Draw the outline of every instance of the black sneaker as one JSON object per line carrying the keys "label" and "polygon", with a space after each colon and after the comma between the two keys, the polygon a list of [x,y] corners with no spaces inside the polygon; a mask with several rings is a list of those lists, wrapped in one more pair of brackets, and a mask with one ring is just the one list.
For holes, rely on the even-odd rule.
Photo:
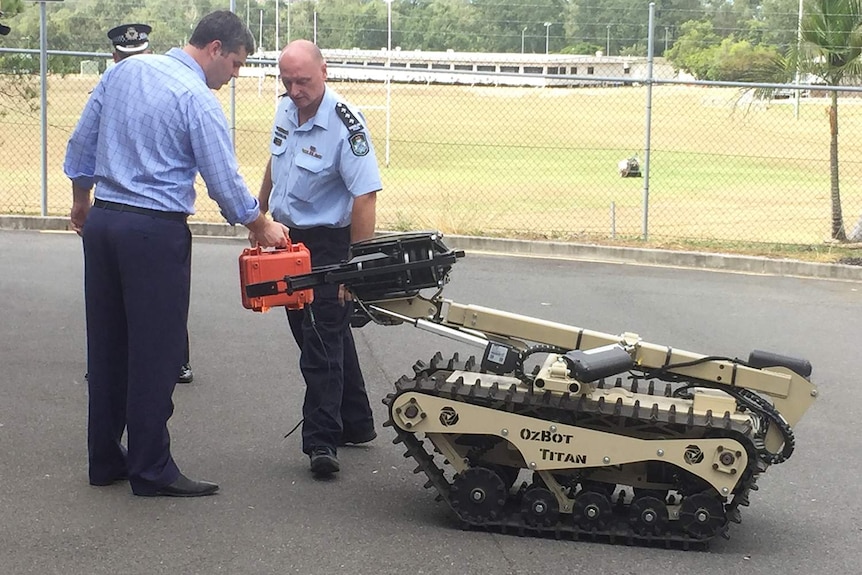
{"label": "black sneaker", "polygon": [[187,363],[181,366],[179,377],[177,382],[181,384],[191,383],[193,380],[193,373],[189,363]]}
{"label": "black sneaker", "polygon": [[335,450],[329,447],[322,446],[312,448],[310,456],[310,466],[312,473],[320,475],[327,475],[340,471],[340,466],[336,455]]}
{"label": "black sneaker", "polygon": [[367,443],[372,441],[377,437],[377,433],[373,428],[363,433],[357,434],[343,434],[338,446],[354,446]]}

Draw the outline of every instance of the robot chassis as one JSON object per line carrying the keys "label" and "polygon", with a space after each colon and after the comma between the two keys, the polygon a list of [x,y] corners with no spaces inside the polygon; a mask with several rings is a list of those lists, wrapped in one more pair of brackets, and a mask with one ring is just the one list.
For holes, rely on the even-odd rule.
{"label": "robot chassis", "polygon": [[[354,327],[371,322],[387,325],[406,324],[477,347],[477,356],[444,358],[439,353],[428,362],[416,362],[413,377],[403,376],[384,400],[390,412],[388,421],[416,468],[459,519],[463,528],[479,527],[518,534],[685,548],[704,548],[717,536],[727,537],[730,522],[740,523],[740,507],[747,506],[760,474],[791,457],[795,444],[793,428],[816,398],[809,361],[755,350],[747,360],[703,355],[646,342],[633,332],[613,335],[473,305],[461,304],[441,297],[452,266],[465,253],[447,248],[438,232],[419,232],[382,236],[353,245],[350,261],[273,281],[244,286],[248,297],[295,292],[330,282],[347,285],[355,299]],[[420,292],[433,290],[429,298]]]}

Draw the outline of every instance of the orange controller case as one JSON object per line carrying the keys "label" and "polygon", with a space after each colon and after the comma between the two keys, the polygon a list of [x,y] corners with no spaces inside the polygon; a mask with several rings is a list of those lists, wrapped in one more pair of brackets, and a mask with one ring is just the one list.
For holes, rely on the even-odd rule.
{"label": "orange controller case", "polygon": [[[300,309],[313,301],[313,292],[311,288],[295,291],[290,294],[286,293],[287,289],[285,277],[310,273],[312,270],[310,253],[303,243],[295,243],[283,248],[266,249],[259,247],[244,249],[239,258],[240,281],[243,307],[259,312],[264,312],[273,307],[283,306],[289,309]],[[246,287],[264,282],[277,282],[278,293],[256,297],[248,297]]]}

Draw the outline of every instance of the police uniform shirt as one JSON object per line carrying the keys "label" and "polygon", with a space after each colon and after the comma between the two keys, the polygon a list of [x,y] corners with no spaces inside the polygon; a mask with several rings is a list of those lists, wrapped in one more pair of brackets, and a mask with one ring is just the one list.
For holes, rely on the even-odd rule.
{"label": "police uniform shirt", "polygon": [[334,91],[326,87],[323,98],[315,116],[298,127],[298,110],[288,96],[282,97],[278,105],[270,141],[273,186],[269,204],[274,219],[290,227],[305,228],[320,226],[341,228],[350,224],[354,198],[383,188],[375,154],[363,116],[350,106]]}

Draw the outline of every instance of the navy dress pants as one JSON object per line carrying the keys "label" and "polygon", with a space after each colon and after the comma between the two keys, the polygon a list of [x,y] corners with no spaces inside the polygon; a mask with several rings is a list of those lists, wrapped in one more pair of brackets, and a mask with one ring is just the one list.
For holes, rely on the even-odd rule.
{"label": "navy dress pants", "polygon": [[[86,220],[83,235],[85,263],[85,301],[86,307],[89,404],[88,439],[90,482],[104,484],[127,475],[133,492],[140,495],[150,495],[179,478],[179,470],[171,455],[167,423],[173,412],[172,395],[184,357],[190,286],[191,235],[185,222],[134,213],[113,211],[92,207]],[[125,430],[127,448],[121,442]]]}
{"label": "navy dress pants", "polygon": [[[352,302],[338,303],[338,285],[315,286],[313,303],[302,310],[288,310],[287,314],[292,334],[300,348],[300,367],[307,386],[303,408],[302,449],[307,455],[315,447],[323,446],[335,449],[341,439],[366,434],[375,427],[349,321],[352,311]],[[350,228],[316,228],[290,229],[291,242],[304,244],[310,250],[313,267],[342,263],[348,258],[350,243]]]}

